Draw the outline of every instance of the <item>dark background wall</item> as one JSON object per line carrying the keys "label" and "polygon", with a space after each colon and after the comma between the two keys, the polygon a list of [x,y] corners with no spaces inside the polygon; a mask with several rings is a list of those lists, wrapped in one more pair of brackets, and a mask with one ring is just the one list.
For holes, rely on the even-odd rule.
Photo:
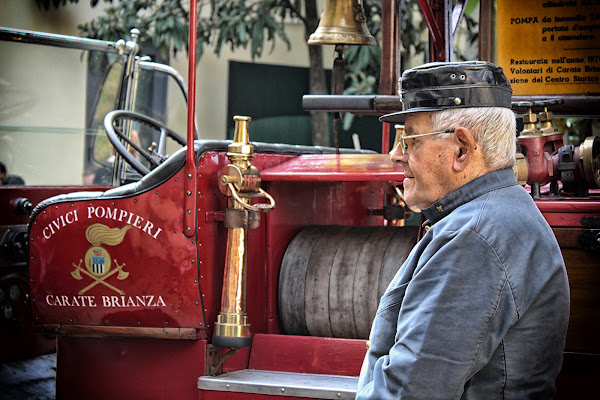
{"label": "dark background wall", "polygon": [[[227,119],[227,138],[232,138],[234,125],[233,116],[238,115],[250,116],[253,120],[250,124],[250,137],[252,141],[309,145],[311,144],[310,115],[302,109],[302,96],[308,93],[308,69],[306,68],[230,61],[229,66],[228,106]],[[350,130],[344,131],[340,120],[338,130],[340,147],[352,149],[353,145],[351,134],[356,133],[360,136],[361,148],[381,152],[381,124],[375,116],[356,116]],[[331,143],[333,146],[333,122],[330,126]],[[331,72],[327,71],[328,87]]]}

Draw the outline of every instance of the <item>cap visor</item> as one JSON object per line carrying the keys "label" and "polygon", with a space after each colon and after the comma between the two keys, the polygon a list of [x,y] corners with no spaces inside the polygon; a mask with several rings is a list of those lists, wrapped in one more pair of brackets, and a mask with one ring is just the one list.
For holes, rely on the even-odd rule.
{"label": "cap visor", "polygon": [[384,115],[378,119],[382,122],[394,123],[399,122],[404,122],[407,114],[421,112],[429,112],[440,111],[444,109],[444,108],[419,107],[417,107],[407,110],[398,112]]}

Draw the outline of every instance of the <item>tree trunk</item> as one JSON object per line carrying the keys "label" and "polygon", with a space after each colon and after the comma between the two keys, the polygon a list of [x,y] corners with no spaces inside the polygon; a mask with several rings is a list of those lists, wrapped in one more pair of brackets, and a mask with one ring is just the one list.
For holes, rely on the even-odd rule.
{"label": "tree trunk", "polygon": [[[323,67],[323,55],[322,46],[318,45],[309,45],[309,93],[317,95],[328,94],[326,83],[325,69]],[[311,116],[312,140],[314,146],[330,146],[329,121],[329,114],[325,112],[310,112]],[[319,13],[318,15],[316,0],[305,0],[306,35],[305,35],[307,41],[309,37],[317,28],[319,21]]]}

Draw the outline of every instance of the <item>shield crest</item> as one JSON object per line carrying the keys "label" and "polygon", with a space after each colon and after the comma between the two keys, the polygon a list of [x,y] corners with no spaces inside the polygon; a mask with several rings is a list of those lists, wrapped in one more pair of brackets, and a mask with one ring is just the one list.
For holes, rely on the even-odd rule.
{"label": "shield crest", "polygon": [[110,255],[106,249],[100,246],[91,246],[87,251],[84,258],[85,265],[87,270],[94,276],[99,277],[106,275],[110,271],[111,265],[111,260]]}

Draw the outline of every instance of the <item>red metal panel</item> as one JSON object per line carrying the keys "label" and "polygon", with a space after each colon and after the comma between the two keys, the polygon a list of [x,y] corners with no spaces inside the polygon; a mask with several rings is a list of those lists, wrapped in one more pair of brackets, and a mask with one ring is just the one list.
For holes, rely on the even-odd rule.
{"label": "red metal panel", "polygon": [[570,198],[561,200],[547,199],[537,200],[536,204],[551,227],[582,227],[582,218],[587,217],[600,217],[600,199],[595,200],[589,198],[583,199]]}
{"label": "red metal panel", "polygon": [[[582,218],[592,216],[588,214],[564,213],[559,213],[543,212],[542,214],[550,226],[555,227],[582,227],[581,220]],[[600,217],[600,214],[597,213],[593,216]]]}
{"label": "red metal panel", "polygon": [[[195,239],[183,236],[181,212],[183,191],[182,170],[177,175],[155,189],[132,196],[57,203],[47,207],[34,219],[30,232],[30,284],[34,318],[38,323],[51,324],[55,323],[85,325],[160,327],[181,327],[202,328],[204,322],[201,311]],[[94,224],[108,228],[118,228],[126,231],[120,242],[106,243],[101,239],[88,237],[85,232]],[[101,276],[92,274],[92,260],[103,258],[107,273]]]}
{"label": "red metal panel", "polygon": [[59,194],[84,191],[103,191],[108,188],[96,186],[91,187],[77,186],[52,187],[40,186],[0,186],[0,210],[3,210],[0,214],[0,225],[28,224],[29,215],[17,215],[14,211],[14,203],[16,199],[25,198],[29,200],[34,207],[43,200]]}
{"label": "red metal panel", "polygon": [[537,200],[536,203],[541,212],[560,212],[567,213],[565,212],[584,213],[600,213],[600,197],[597,200],[569,198],[571,199],[557,200]]}
{"label": "red metal panel", "polygon": [[404,177],[403,170],[400,165],[391,163],[388,154],[343,154],[339,155],[333,154],[325,154],[321,155],[302,155],[287,162],[260,172],[263,181],[335,181],[339,182],[358,181],[368,182],[373,181],[402,181]]}
{"label": "red metal panel", "polygon": [[199,391],[199,400],[296,400],[300,398],[296,397],[284,396],[263,395],[251,393],[224,392],[222,391]]}
{"label": "red metal panel", "polygon": [[182,210],[182,215],[184,222],[184,234],[189,237],[194,237],[197,224],[194,211],[196,207],[197,203],[196,193],[197,189],[197,181],[194,176],[196,171],[196,156],[194,147],[195,133],[196,78],[196,73],[197,31],[197,0],[192,0],[190,3],[188,45],[188,83],[187,132],[187,140],[185,174],[185,184],[186,194],[184,198],[184,206]]}
{"label": "red metal panel", "polygon": [[390,157],[386,155],[390,152],[390,124],[386,122],[382,122],[382,154],[389,158]]}
{"label": "red metal panel", "polygon": [[223,222],[207,220],[207,213],[217,211],[224,211],[227,206],[226,197],[218,190],[217,177],[219,170],[229,162],[224,153],[217,153],[212,152],[204,154],[200,159],[198,166],[198,226],[198,253],[201,287],[203,294],[202,298],[207,326],[208,337],[212,337],[212,328],[217,319],[220,306],[221,290],[225,257],[226,231]]}
{"label": "red metal panel", "polygon": [[184,340],[161,340],[130,338],[89,338],[59,337],[58,342],[56,397],[65,400],[96,400],[166,399],[198,399],[197,378],[205,374],[206,356],[206,342],[201,340],[196,341]]}
{"label": "red metal panel", "polygon": [[251,350],[249,369],[282,371],[289,372],[355,376],[359,376],[366,349],[366,340],[281,335],[266,335],[256,334],[253,339],[253,345]]}
{"label": "red metal panel", "polygon": [[243,349],[238,349],[237,353],[226,361],[223,365],[222,369],[222,373],[225,373],[247,369],[249,364],[250,348],[241,348]]}

